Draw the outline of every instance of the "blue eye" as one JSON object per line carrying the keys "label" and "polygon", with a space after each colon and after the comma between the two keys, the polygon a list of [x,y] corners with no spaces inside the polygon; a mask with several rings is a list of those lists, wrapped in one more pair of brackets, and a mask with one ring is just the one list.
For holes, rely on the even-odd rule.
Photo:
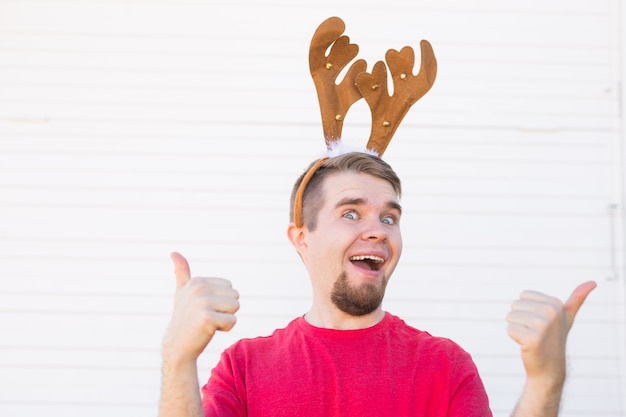
{"label": "blue eye", "polygon": [[392,217],[385,217],[381,219],[381,222],[385,223],[383,224],[394,225],[395,223],[395,219]]}
{"label": "blue eye", "polygon": [[358,216],[355,211],[351,211],[346,213],[343,215],[344,218],[352,220],[357,220],[358,218]]}

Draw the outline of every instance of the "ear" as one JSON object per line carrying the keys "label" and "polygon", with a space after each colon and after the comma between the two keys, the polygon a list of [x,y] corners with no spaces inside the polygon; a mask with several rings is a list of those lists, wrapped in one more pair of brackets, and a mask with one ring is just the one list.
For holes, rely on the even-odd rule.
{"label": "ear", "polygon": [[292,221],[287,228],[287,232],[288,238],[292,245],[296,250],[302,257],[302,251],[306,250],[307,246],[306,241],[306,226],[298,227]]}

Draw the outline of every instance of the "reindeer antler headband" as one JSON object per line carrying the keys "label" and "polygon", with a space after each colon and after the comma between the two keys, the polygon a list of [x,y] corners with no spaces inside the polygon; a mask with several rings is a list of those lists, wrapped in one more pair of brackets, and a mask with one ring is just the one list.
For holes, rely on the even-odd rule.
{"label": "reindeer antler headband", "polygon": [[[338,17],[331,17],[322,23],[315,32],[311,41],[309,52],[309,67],[317,91],[326,145],[329,151],[340,140],[344,119],[349,108],[359,99],[364,98],[370,108],[372,124],[370,136],[366,148],[381,156],[386,149],[400,123],[412,105],[420,99],[432,86],[436,78],[437,65],[433,50],[429,42],[425,40],[420,41],[421,57],[421,66],[418,74],[414,77],[413,70],[415,60],[414,51],[410,46],[406,46],[399,52],[392,49],[388,50],[385,57],[393,81],[394,93],[391,97],[388,93],[386,64],[382,61],[376,62],[371,73],[366,72],[367,65],[364,59],[356,60],[350,67],[341,83],[337,84],[336,80],[339,74],[358,53],[358,45],[351,44],[348,36],[342,35],[345,29],[345,23]],[[317,160],[305,175],[295,195],[294,208],[294,221],[297,227],[302,227],[302,202],[304,191],[310,179],[328,157]]]}

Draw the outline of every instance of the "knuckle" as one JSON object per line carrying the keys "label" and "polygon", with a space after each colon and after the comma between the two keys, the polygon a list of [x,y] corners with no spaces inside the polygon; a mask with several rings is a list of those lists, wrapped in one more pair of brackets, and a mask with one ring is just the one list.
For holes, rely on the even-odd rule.
{"label": "knuckle", "polygon": [[562,310],[562,305],[559,304],[561,303],[549,303],[544,307],[543,312],[546,318],[551,322],[552,322],[559,319],[562,314],[563,308]]}
{"label": "knuckle", "polygon": [[214,331],[215,330],[217,326],[216,325],[217,319],[214,311],[206,311],[201,320],[202,326],[204,328],[210,331]]}
{"label": "knuckle", "polygon": [[237,322],[237,319],[235,315],[229,315],[228,319],[224,324],[223,330],[229,330],[233,328]]}

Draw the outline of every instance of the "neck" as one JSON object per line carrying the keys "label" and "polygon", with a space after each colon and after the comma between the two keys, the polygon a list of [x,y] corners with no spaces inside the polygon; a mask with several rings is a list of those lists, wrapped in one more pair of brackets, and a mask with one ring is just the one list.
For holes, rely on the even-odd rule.
{"label": "neck", "polygon": [[314,305],[304,316],[305,321],[315,327],[342,330],[355,330],[362,329],[374,326],[384,318],[385,314],[381,307],[366,315],[360,316],[353,316],[339,310],[334,306],[330,309],[326,307],[317,309]]}

